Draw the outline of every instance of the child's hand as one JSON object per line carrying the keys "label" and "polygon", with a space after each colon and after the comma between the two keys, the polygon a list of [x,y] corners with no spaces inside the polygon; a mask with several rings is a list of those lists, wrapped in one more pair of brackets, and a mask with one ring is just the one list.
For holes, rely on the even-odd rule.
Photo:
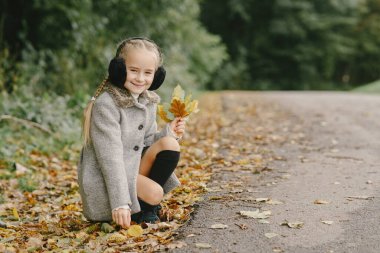
{"label": "child's hand", "polygon": [[131,215],[130,210],[122,208],[120,208],[112,212],[112,217],[114,222],[119,225],[123,228],[127,228],[130,226],[131,220]]}
{"label": "child's hand", "polygon": [[177,117],[170,123],[170,127],[173,133],[175,133],[176,136],[180,138],[185,132],[185,119],[183,118]]}

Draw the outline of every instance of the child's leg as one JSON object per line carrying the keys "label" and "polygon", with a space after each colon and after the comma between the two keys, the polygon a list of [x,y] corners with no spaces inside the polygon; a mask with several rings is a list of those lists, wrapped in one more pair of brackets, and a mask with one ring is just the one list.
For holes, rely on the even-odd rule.
{"label": "child's leg", "polygon": [[159,184],[147,177],[142,175],[138,175],[137,180],[137,190],[138,198],[146,202],[151,205],[158,205],[161,201],[163,198],[163,189]]}
{"label": "child's leg", "polygon": [[140,166],[139,173],[147,177],[150,175],[151,169],[155,161],[157,156],[161,151],[168,150],[179,152],[180,151],[180,147],[178,143],[174,138],[170,137],[163,137],[149,147],[146,151],[144,155],[141,160]]}
{"label": "child's leg", "polygon": [[143,155],[141,160],[139,174],[137,178],[137,193],[142,212],[134,215],[134,221],[139,222],[155,222],[159,220],[158,213],[159,204],[163,198],[163,186],[164,184],[173,172],[177,165],[179,158],[179,152],[180,148],[178,143],[174,138],[168,137],[164,137],[159,140],[149,147]]}

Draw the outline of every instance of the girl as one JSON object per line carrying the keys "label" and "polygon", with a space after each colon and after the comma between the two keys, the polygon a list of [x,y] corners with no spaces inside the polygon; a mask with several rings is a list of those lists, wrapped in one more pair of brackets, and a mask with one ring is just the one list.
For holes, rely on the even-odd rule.
{"label": "girl", "polygon": [[160,49],[153,41],[143,38],[132,38],[123,41],[118,47],[115,58],[110,62],[108,71],[109,75],[99,86],[84,112],[83,130],[84,146],[81,151],[80,160],[78,164],[78,175],[79,189],[83,204],[83,211],[86,218],[93,221],[108,221],[112,220],[124,228],[129,227],[132,220],[138,223],[143,222],[155,222],[159,220],[158,213],[163,195],[180,184],[173,172],[177,165],[180,156],[178,140],[185,131],[185,121],[180,117],[165,126],[161,131],[157,133],[156,114],[156,108],[160,97],[152,91],[160,87],[164,80],[166,72],[162,65],[162,57]]}

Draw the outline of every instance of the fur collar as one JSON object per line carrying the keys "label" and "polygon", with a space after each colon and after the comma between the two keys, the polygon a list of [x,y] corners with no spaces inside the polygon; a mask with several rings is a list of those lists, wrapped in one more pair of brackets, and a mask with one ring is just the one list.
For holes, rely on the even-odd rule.
{"label": "fur collar", "polygon": [[126,88],[120,88],[113,85],[109,83],[107,83],[105,87],[105,91],[106,91],[110,94],[117,106],[122,107],[131,107],[139,104],[143,104],[145,105],[151,103],[156,103],[156,104],[160,102],[160,98],[155,92],[147,90],[140,94],[139,99],[138,97],[139,102],[137,102]]}

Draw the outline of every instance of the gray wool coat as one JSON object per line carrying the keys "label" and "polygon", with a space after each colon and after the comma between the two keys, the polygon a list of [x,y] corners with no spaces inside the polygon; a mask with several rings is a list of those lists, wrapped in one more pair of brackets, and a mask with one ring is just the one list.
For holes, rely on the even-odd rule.
{"label": "gray wool coat", "polygon": [[[78,175],[79,191],[82,199],[84,216],[89,220],[96,221],[112,221],[112,209],[129,204],[132,214],[140,211],[140,206],[137,197],[136,183],[143,147],[152,145],[155,141],[169,134],[168,127],[157,133],[156,114],[156,108],[160,98],[156,93],[147,90],[141,94],[137,102],[126,89],[119,89],[107,83],[105,91],[95,101],[92,111],[90,127],[91,144],[81,150],[78,166]],[[180,184],[178,178],[173,173],[164,186],[164,193],[168,192]]]}

